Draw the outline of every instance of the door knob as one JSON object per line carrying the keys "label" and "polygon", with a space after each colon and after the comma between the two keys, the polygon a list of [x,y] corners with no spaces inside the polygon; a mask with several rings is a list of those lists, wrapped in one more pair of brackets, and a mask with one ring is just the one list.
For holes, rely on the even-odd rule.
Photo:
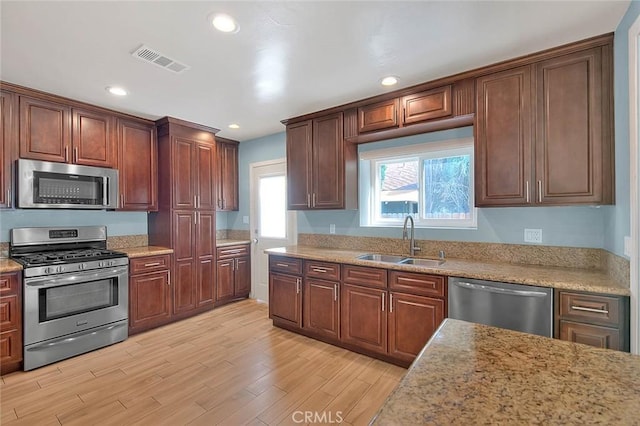
{"label": "door knob", "polygon": [[252,241],[255,245],[256,244],[258,243],[258,239],[257,238],[253,238]]}

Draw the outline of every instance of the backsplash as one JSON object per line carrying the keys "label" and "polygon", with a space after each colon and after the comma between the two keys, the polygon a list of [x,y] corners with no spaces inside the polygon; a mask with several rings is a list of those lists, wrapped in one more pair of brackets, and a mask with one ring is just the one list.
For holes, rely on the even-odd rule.
{"label": "backsplash", "polygon": [[148,246],[148,237],[147,233],[142,235],[138,235],[116,236],[108,237],[107,242],[107,248],[114,250],[135,247]]}

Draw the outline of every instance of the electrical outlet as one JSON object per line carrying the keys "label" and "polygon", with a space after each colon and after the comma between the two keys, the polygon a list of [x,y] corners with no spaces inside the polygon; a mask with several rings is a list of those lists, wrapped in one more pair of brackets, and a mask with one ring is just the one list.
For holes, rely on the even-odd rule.
{"label": "electrical outlet", "polygon": [[542,229],[524,229],[524,242],[537,243],[542,243]]}
{"label": "electrical outlet", "polygon": [[243,216],[243,220],[242,218],[244,224],[248,224],[249,222],[249,216]]}
{"label": "electrical outlet", "polygon": [[329,230],[330,234],[335,234],[335,224],[330,224]]}
{"label": "electrical outlet", "polygon": [[629,236],[625,236],[624,239],[624,255],[631,257],[631,237]]}

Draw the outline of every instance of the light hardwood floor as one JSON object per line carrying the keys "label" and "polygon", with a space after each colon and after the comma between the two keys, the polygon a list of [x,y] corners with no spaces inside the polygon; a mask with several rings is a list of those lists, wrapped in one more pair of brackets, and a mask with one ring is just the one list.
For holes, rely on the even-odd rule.
{"label": "light hardwood floor", "polygon": [[317,413],[314,422],[342,420],[342,424],[366,425],[404,374],[405,369],[273,327],[268,317],[268,306],[248,300],[219,308],[204,314],[131,337],[127,341],[28,372],[17,372],[4,376],[0,385],[1,411],[0,423],[4,425],[180,425],[249,424],[254,425],[303,424],[305,412]]}

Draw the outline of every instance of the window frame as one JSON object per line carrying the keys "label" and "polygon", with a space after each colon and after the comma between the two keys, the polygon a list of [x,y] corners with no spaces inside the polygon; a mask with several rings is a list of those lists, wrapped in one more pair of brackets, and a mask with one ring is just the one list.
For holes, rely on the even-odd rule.
{"label": "window frame", "polygon": [[[368,169],[364,176],[360,185],[363,192],[363,200],[360,220],[361,226],[372,227],[401,227],[406,216],[399,218],[381,218],[378,206],[380,205],[381,191],[376,190],[380,187],[380,180],[378,168],[381,163],[418,160],[418,214],[412,214],[416,227],[422,228],[445,229],[477,229],[477,210],[475,206],[474,191],[475,180],[474,173],[474,143],[473,138],[463,138],[435,142],[414,144],[398,147],[359,152],[361,167]],[[469,195],[470,219],[448,218],[424,218],[425,191],[423,190],[424,182],[424,160],[459,156],[470,155],[470,178]]]}

